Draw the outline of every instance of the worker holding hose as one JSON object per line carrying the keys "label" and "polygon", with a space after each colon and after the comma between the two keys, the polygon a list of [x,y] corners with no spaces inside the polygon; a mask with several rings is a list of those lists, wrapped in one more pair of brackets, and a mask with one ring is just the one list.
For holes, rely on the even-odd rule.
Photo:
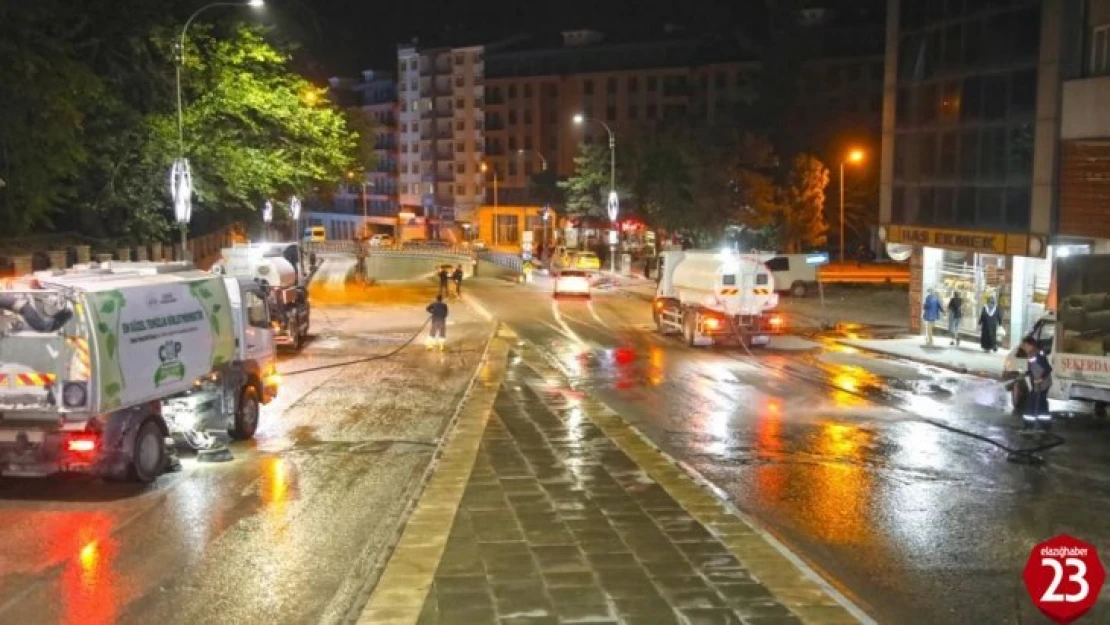
{"label": "worker holding hose", "polygon": [[436,296],[436,301],[427,306],[426,311],[431,315],[430,326],[430,332],[426,341],[426,348],[430,350],[434,347],[438,347],[440,351],[444,350],[445,343],[446,321],[448,314],[448,307],[443,301],[443,295],[441,294]]}
{"label": "worker holding hose", "polygon": [[1027,397],[1025,410],[1023,414],[1023,431],[1032,431],[1036,426],[1047,431],[1051,428],[1052,417],[1049,411],[1047,395],[1052,383],[1051,374],[1053,370],[1046,356],[1037,344],[1034,338],[1030,336],[1025,338],[1022,342],[1022,348],[1028,359],[1028,369],[1027,374],[1030,384],[1030,391]]}

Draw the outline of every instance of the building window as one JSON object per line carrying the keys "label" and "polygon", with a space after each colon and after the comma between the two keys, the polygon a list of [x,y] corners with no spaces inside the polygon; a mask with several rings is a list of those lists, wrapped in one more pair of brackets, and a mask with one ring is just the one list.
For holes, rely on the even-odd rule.
{"label": "building window", "polygon": [[461,153],[465,151],[465,143],[462,141],[458,141],[455,145],[457,153]]}
{"label": "building window", "polygon": [[587,95],[593,95],[593,83],[592,79],[585,79],[583,82],[583,93]]}
{"label": "building window", "polygon": [[657,106],[654,104],[648,104],[646,110],[646,119],[652,120],[656,118],[657,114]]}
{"label": "building window", "polygon": [[525,124],[532,124],[532,110],[523,110],[523,119]]}
{"label": "building window", "polygon": [[1090,67],[1090,74],[1096,75],[1110,74],[1110,24],[1106,24],[1093,28]]}
{"label": "building window", "polygon": [[607,93],[611,94],[615,94],[617,90],[617,82],[616,78],[609,78],[607,81]]}
{"label": "building window", "polygon": [[465,100],[462,98],[457,98],[455,101],[455,107],[461,109],[465,107]]}
{"label": "building window", "polygon": [[525,84],[523,88],[524,98],[532,98],[532,84]]}
{"label": "building window", "polygon": [[628,119],[631,121],[635,121],[638,116],[638,107],[635,105],[629,105],[628,110]]}
{"label": "building window", "polygon": [[517,172],[517,168],[515,159],[510,161],[508,164],[508,172],[509,176],[516,176]]}
{"label": "building window", "polygon": [[511,135],[508,139],[508,148],[511,153],[517,149],[516,137]]}
{"label": "building window", "polygon": [[634,76],[628,78],[627,83],[627,88],[629,92],[633,93],[638,92],[639,83],[638,82],[638,78]]}
{"label": "building window", "polygon": [[517,93],[516,92],[516,85],[511,83],[508,87],[508,97],[511,98],[515,98]]}
{"label": "building window", "polygon": [[606,106],[606,117],[608,121],[615,121],[616,117],[616,106]]}
{"label": "building window", "polygon": [[552,84],[549,84],[545,86],[548,98],[555,98],[558,94],[558,90],[556,85]]}
{"label": "building window", "polygon": [[494,216],[494,244],[516,244],[518,241],[518,235],[519,221],[517,215],[504,215],[498,214]]}
{"label": "building window", "polygon": [[657,77],[653,75],[647,77],[647,91],[652,92],[657,91],[658,81]]}
{"label": "building window", "polygon": [[456,121],[456,130],[461,131],[465,129],[465,124],[464,120],[461,119]]}
{"label": "building window", "polygon": [[461,53],[456,53],[454,57],[454,62],[456,65],[460,65],[464,64],[464,55]]}
{"label": "building window", "polygon": [[465,173],[465,162],[461,161],[460,161],[456,163],[456,172],[460,174]]}
{"label": "building window", "polygon": [[508,125],[515,125],[517,122],[517,115],[515,110],[510,110],[508,113]]}
{"label": "building window", "polygon": [[533,148],[532,136],[526,136],[524,139],[524,150],[532,150]]}
{"label": "building window", "polygon": [[722,71],[717,71],[715,78],[715,88],[720,89],[724,89],[726,86],[726,74]]}

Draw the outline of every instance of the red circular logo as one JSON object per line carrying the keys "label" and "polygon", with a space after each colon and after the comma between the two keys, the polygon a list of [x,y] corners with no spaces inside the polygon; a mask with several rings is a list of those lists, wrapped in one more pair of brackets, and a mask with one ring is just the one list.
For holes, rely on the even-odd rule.
{"label": "red circular logo", "polygon": [[1034,604],[1047,617],[1055,623],[1066,625],[1081,617],[1095,605],[1107,576],[1094,546],[1068,535],[1061,535],[1035,545],[1031,552],[1023,573],[1023,580]]}

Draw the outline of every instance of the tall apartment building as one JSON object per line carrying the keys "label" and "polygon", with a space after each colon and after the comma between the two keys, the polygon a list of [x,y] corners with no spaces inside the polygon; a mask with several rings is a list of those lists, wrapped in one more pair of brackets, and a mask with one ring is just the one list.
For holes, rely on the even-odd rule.
{"label": "tall apartment building", "polygon": [[1004,312],[1010,339],[1022,336],[1044,305],[1054,252],[1110,251],[1110,149],[1110,123],[1104,113],[1110,106],[1110,0],[1016,0],[1004,3],[941,3],[889,0],[883,124],[883,165],[880,191],[882,234],[887,242],[911,250],[911,324],[917,324],[923,290],[961,288],[977,302],[995,296]]}
{"label": "tall apartment building", "polygon": [[[654,124],[677,117],[711,122],[758,97],[756,82],[762,66],[753,56],[724,41],[703,37],[666,37],[648,42],[606,43],[601,33],[586,30],[562,32],[561,45],[489,52],[486,64],[486,158],[497,173],[503,202],[524,201],[529,176],[546,163],[562,177],[573,172],[573,159],[581,142],[607,142],[607,133],[600,124],[573,125],[573,115],[580,114],[608,124],[617,134],[617,156],[620,160],[621,138],[636,132],[650,132]],[[806,64],[804,80],[816,110],[829,118],[855,111],[878,140],[882,91],[882,54],[861,48],[835,56],[815,58]]]}
{"label": "tall apartment building", "polygon": [[397,107],[396,84],[392,74],[375,70],[365,70],[360,79],[332,78],[329,82],[331,97],[341,106],[359,106],[375,125],[374,145],[375,163],[362,180],[347,178],[341,181],[331,202],[326,208],[317,201],[311,203],[305,218],[309,225],[320,225],[326,227],[330,239],[349,239],[376,232],[393,234],[396,226],[399,206],[398,197],[396,131]]}
{"label": "tall apartment building", "polygon": [[398,46],[398,89],[400,109],[398,130],[400,203],[403,211],[425,219],[431,236],[438,236],[440,225],[471,220],[484,195],[480,168],[484,145],[483,129],[484,71],[483,47],[479,46],[461,47],[427,47],[411,44]]}

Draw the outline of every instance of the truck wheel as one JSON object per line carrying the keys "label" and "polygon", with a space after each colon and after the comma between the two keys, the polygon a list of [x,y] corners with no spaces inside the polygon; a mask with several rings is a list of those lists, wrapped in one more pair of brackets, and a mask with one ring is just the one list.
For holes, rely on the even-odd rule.
{"label": "truck wheel", "polygon": [[252,438],[255,434],[258,426],[260,410],[259,395],[256,387],[252,384],[248,384],[241,392],[236,407],[233,426],[229,430],[230,436],[236,440],[246,440]]}
{"label": "truck wheel", "polygon": [[804,282],[800,281],[795,281],[791,287],[791,292],[792,296],[802,298],[806,296],[808,290],[807,286]]}
{"label": "truck wheel", "polygon": [[153,420],[147,419],[140,427],[136,434],[132,450],[131,461],[129,468],[129,479],[143,483],[149,483],[153,481],[164,472],[166,466],[165,437],[160,427]]}
{"label": "truck wheel", "polygon": [[1105,419],[1110,416],[1110,412],[1108,412],[1108,406],[1110,406],[1107,402],[1095,402],[1094,407],[1094,413],[1095,417],[1101,419]]}
{"label": "truck wheel", "polygon": [[298,350],[298,351],[302,348],[304,341],[304,337],[299,323],[294,326],[292,330],[293,334],[292,341],[294,350]]}
{"label": "truck wheel", "polygon": [[683,318],[683,334],[686,344],[691,347],[695,347],[696,335],[696,317],[692,314],[686,314]]}

